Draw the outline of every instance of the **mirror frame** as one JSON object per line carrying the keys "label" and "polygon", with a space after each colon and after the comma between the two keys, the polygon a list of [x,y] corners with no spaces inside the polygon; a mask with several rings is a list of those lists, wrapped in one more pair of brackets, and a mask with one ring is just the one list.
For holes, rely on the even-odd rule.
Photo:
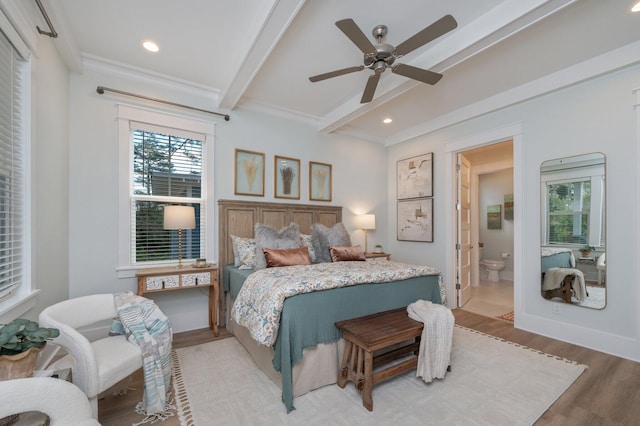
{"label": "mirror frame", "polygon": [[[606,276],[606,209],[606,156],[599,152],[547,160],[540,164],[540,242],[541,296],[546,300],[565,303],[580,307],[600,310],[605,308],[607,303],[607,282],[602,278]],[[587,182],[591,183],[589,193],[589,222],[587,228],[586,239],[582,240],[582,235],[573,237],[576,241],[566,241],[559,243],[548,243],[547,235],[549,220],[549,202],[548,185],[553,184]],[[588,246],[593,250],[583,255],[579,254]],[[599,185],[594,185],[600,175]],[[601,167],[602,171],[595,169]]]}

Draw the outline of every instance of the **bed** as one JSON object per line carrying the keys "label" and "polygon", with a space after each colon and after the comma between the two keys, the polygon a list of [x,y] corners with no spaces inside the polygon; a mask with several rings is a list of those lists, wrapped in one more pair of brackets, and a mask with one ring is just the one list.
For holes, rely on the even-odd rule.
{"label": "bed", "polygon": [[561,268],[575,268],[575,259],[572,249],[568,248],[542,247],[541,252],[541,272],[544,273],[549,269],[554,267]]}
{"label": "bed", "polygon": [[[274,344],[270,346],[260,343],[250,334],[254,331],[248,327],[241,326],[229,316],[234,302],[246,281],[255,271],[233,267],[234,259],[231,235],[252,239],[255,225],[261,223],[280,230],[292,222],[298,223],[301,233],[310,234],[312,224],[319,223],[330,228],[342,221],[342,207],[336,206],[253,202],[230,200],[219,200],[219,264],[222,268],[222,280],[224,295],[221,310],[221,323],[231,331],[250,354],[260,369],[273,381],[282,388],[282,398],[288,412],[292,410],[294,397],[323,386],[336,383],[344,343],[334,322],[342,320],[405,306],[419,299],[430,300],[437,304],[445,302],[441,274],[437,272],[393,282],[382,282],[375,284],[362,284],[300,294],[284,299]],[[339,262],[362,265],[380,263],[382,268],[398,268],[398,262],[376,260],[375,262]],[[325,269],[346,265],[309,265]],[[253,278],[261,272],[269,275],[270,271],[260,270]],[[286,268],[268,268],[272,270]]]}

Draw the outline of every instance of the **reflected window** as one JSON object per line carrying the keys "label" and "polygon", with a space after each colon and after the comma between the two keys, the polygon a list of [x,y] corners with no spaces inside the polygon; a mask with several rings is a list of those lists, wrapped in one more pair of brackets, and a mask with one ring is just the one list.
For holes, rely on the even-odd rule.
{"label": "reflected window", "polygon": [[586,244],[589,239],[589,228],[591,189],[591,181],[586,180],[574,182],[547,183],[547,201],[548,205],[547,232],[547,244],[563,244],[567,243]]}
{"label": "reflected window", "polygon": [[542,167],[543,219],[543,245],[560,245],[565,247],[587,245],[604,248],[606,239],[605,230],[605,183],[604,166],[600,160],[599,164],[583,160],[579,162],[571,163],[570,159],[565,159],[559,164],[546,164]]}

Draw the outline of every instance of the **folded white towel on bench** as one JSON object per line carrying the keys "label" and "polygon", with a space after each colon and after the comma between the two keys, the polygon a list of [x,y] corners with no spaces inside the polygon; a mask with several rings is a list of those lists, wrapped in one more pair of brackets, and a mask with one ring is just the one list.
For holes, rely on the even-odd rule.
{"label": "folded white towel on bench", "polygon": [[587,298],[587,293],[585,281],[583,273],[580,270],[571,268],[550,268],[545,273],[542,288],[543,291],[555,289],[561,287],[562,283],[567,275],[575,275],[573,282],[574,297],[579,301],[583,301]]}
{"label": "folded white towel on bench", "polygon": [[428,383],[436,378],[443,379],[450,364],[450,357],[452,346],[452,338],[455,319],[450,309],[445,306],[437,304],[424,300],[419,300],[406,307],[409,317],[424,324],[421,338],[418,361],[416,376],[421,378]]}

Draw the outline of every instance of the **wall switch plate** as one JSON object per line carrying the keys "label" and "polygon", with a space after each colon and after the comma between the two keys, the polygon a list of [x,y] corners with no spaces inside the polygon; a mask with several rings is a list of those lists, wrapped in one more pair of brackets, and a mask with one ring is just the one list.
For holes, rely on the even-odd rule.
{"label": "wall switch plate", "polygon": [[561,313],[561,305],[558,303],[553,303],[552,306],[552,313],[556,315],[560,315]]}

